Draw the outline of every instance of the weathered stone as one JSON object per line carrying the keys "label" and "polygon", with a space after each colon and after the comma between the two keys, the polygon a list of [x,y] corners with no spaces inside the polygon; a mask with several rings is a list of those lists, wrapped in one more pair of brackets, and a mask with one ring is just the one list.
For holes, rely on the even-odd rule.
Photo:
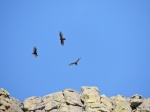
{"label": "weathered stone", "polygon": [[6,109],[4,105],[2,105],[0,106],[0,110],[1,110],[5,111]]}
{"label": "weathered stone", "polygon": [[60,107],[61,103],[59,102],[54,101],[56,100],[52,100],[50,101],[46,104],[45,105],[45,110],[48,111],[55,109],[58,109]]}
{"label": "weathered stone", "polygon": [[0,98],[0,105],[3,105],[7,108],[11,107],[10,106],[10,98],[3,95],[1,95]]}
{"label": "weathered stone", "polygon": [[131,108],[129,103],[127,102],[121,102],[117,104],[113,112],[131,112]]}
{"label": "weathered stone", "polygon": [[43,96],[42,99],[43,103],[45,103],[45,104],[53,100],[53,94],[48,94],[50,95]]}
{"label": "weathered stone", "polygon": [[74,90],[70,89],[66,89],[65,91],[64,89],[64,93],[63,91],[65,99],[67,104],[69,104],[77,106],[83,106],[83,105],[80,99],[80,94]]}
{"label": "weathered stone", "polygon": [[3,95],[7,97],[11,96],[10,95],[9,92],[2,88],[0,88],[0,96]]}
{"label": "weathered stone", "polygon": [[131,109],[129,101],[124,97],[120,95],[119,95],[113,99],[113,103],[115,104],[115,108],[114,108],[113,112],[131,112],[132,109]]}
{"label": "weathered stone", "polygon": [[91,112],[91,111],[94,112],[94,111],[99,112],[110,112],[110,110],[108,110],[104,104],[96,103],[88,103],[86,106],[85,110],[88,112],[90,111]]}
{"label": "weathered stone", "polygon": [[51,112],[60,112],[56,109],[52,109],[54,110],[48,111]]}
{"label": "weathered stone", "polygon": [[28,98],[24,100],[23,104],[24,106],[23,105],[23,110],[31,110],[29,111],[34,110],[41,108],[42,108],[41,102],[42,102],[41,98],[33,96],[33,97]]}
{"label": "weathered stone", "polygon": [[111,104],[113,104],[111,100],[104,95],[101,95],[100,98],[100,103],[101,103],[105,105],[107,109],[111,111],[113,109],[113,105]]}
{"label": "weathered stone", "polygon": [[44,108],[43,110],[35,110],[35,112],[45,112]]}
{"label": "weathered stone", "polygon": [[58,102],[64,103],[65,101],[65,99],[62,92],[55,92],[57,93],[50,94],[43,97],[42,98],[43,103],[45,103],[45,104],[53,100],[57,101]]}
{"label": "weathered stone", "polygon": [[10,108],[7,110],[10,112],[23,112],[22,108],[21,110],[22,105],[19,101],[19,100],[14,98],[10,98]]}
{"label": "weathered stone", "polygon": [[130,99],[131,107],[134,109],[140,105],[141,103],[142,105],[143,100],[141,95],[135,94],[137,95],[132,96]]}
{"label": "weathered stone", "polygon": [[[43,98],[36,97],[32,97],[25,99],[23,103],[20,103],[17,99],[10,97],[8,92],[3,89],[0,90],[0,112],[150,112],[150,98],[145,99],[140,95],[137,94],[131,97],[132,98],[127,98],[123,96],[119,95],[114,97],[108,98],[104,95],[99,96],[99,92],[98,88],[94,87],[82,87],[82,92],[81,94],[71,89],[67,89],[63,91],[47,95],[42,97]],[[83,101],[84,105],[82,103]]]}
{"label": "weathered stone", "polygon": [[126,98],[124,96],[118,95],[114,97],[112,97],[110,98],[113,103],[113,104],[117,104],[121,102],[125,102],[126,100]]}
{"label": "weathered stone", "polygon": [[55,92],[57,93],[50,94],[43,97],[42,100],[43,101],[42,104],[45,104],[45,110],[47,111],[51,110],[52,111],[53,110],[54,112],[54,109],[58,109],[60,107],[61,103],[64,103],[65,101],[65,99],[62,92]]}
{"label": "weathered stone", "polygon": [[35,112],[42,112],[42,110],[35,110]]}
{"label": "weathered stone", "polygon": [[82,112],[82,107],[78,106],[69,105],[68,107],[69,111],[70,112]]}
{"label": "weathered stone", "polygon": [[87,103],[100,103],[100,100],[99,91],[97,87],[88,87],[85,86],[81,87],[82,89],[81,99],[84,103],[85,106]]}
{"label": "weathered stone", "polygon": [[53,99],[56,101],[63,103],[65,102],[65,98],[64,97],[63,92],[57,92],[53,94]]}
{"label": "weathered stone", "polygon": [[89,103],[86,105],[92,108],[99,108],[100,107],[100,103]]}
{"label": "weathered stone", "polygon": [[65,104],[67,103],[62,103],[59,109],[58,108],[58,112],[69,112],[68,105]]}
{"label": "weathered stone", "polygon": [[143,99],[143,103],[136,108],[134,112],[150,112],[150,98],[146,99]]}
{"label": "weathered stone", "polygon": [[0,112],[6,112],[4,110],[0,110]]}

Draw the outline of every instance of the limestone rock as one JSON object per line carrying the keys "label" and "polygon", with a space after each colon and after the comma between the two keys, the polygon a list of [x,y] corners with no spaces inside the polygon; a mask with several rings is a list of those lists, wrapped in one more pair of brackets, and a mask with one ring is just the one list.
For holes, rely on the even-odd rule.
{"label": "limestone rock", "polygon": [[41,98],[44,104],[45,104],[53,100],[53,94],[49,94],[49,95],[44,96]]}
{"label": "limestone rock", "polygon": [[110,112],[106,107],[104,104],[96,103],[88,103],[85,107],[86,112]]}
{"label": "limestone rock", "polygon": [[84,86],[80,88],[82,88],[81,100],[84,102],[85,106],[87,103],[100,103],[99,89],[96,87],[90,87]]}
{"label": "limestone rock", "polygon": [[6,109],[4,105],[1,105],[0,108],[0,110],[5,111]]}
{"label": "limestone rock", "polygon": [[150,112],[150,98],[146,99],[143,99],[143,103],[136,108],[133,112]]}
{"label": "limestone rock", "polygon": [[113,112],[131,112],[132,109],[131,109],[129,101],[124,97],[120,95],[119,95],[113,99],[113,103],[115,107],[114,108]]}
{"label": "limestone rock", "polygon": [[35,110],[35,112],[45,112],[44,108],[43,110]]}
{"label": "limestone rock", "polygon": [[41,103],[42,102],[41,98],[33,96],[34,97],[30,97],[24,100],[23,103],[23,110],[31,110],[29,111],[33,110],[36,110],[44,107],[43,106]]}
{"label": "limestone rock", "polygon": [[65,98],[64,97],[63,92],[57,92],[53,94],[53,99],[56,101],[63,103],[65,102]]}
{"label": "limestone rock", "polygon": [[137,95],[132,96],[130,99],[131,107],[134,109],[140,105],[141,103],[142,105],[143,100],[141,95],[135,94]]}
{"label": "limestone rock", "polygon": [[[100,98],[99,91],[97,87],[82,87],[82,90],[81,99],[84,103],[85,108],[85,112],[110,112],[110,111],[104,104],[100,104],[101,102],[100,103]],[[103,102],[105,101],[103,100],[102,100]]]}
{"label": "limestone rock", "polygon": [[7,110],[10,106],[10,96],[9,98],[10,95],[7,91],[2,88],[0,88],[0,110],[3,111]]}
{"label": "limestone rock", "polygon": [[111,100],[104,95],[101,95],[100,98],[100,103],[105,105],[105,106],[109,111],[113,110],[113,104]]}
{"label": "limestone rock", "polygon": [[6,108],[10,107],[10,98],[4,96],[0,96],[0,105],[4,105]]}
{"label": "limestone rock", "polygon": [[108,98],[104,95],[99,95],[99,91],[97,87],[91,87],[83,86],[82,89],[82,93],[78,93],[77,91],[70,89],[66,89],[63,91],[58,92],[41,97],[30,97],[26,99],[21,104],[17,99],[10,97],[10,95],[6,90],[2,89],[0,89],[0,112],[150,112],[150,98],[142,98],[142,96],[137,94],[131,97],[132,98],[127,98],[123,96],[120,95],[109,98]]}
{"label": "limestone rock", "polygon": [[69,112],[69,109],[67,104],[66,103],[62,103],[58,111],[59,112]]}
{"label": "limestone rock", "polygon": [[62,92],[55,92],[57,93],[50,94],[43,97],[42,96],[42,100],[45,104],[53,100],[54,100],[61,103],[65,102],[65,99]]}
{"label": "limestone rock", "polygon": [[54,109],[50,111],[48,112],[58,112],[58,110],[56,109]]}
{"label": "limestone rock", "polygon": [[48,111],[55,111],[55,109],[59,109],[61,105],[61,103],[64,103],[65,101],[65,99],[62,92],[55,92],[57,93],[50,94],[43,97],[42,100],[43,101],[42,104],[45,105],[45,110]]}
{"label": "limestone rock", "polygon": [[49,102],[45,104],[45,110],[48,111],[55,109],[58,109],[60,107],[61,103],[59,102],[54,101],[56,100],[53,100],[49,101]]}
{"label": "limestone rock", "polygon": [[3,95],[6,97],[9,97],[10,96],[9,92],[5,90],[2,88],[0,88],[0,96]]}
{"label": "limestone rock", "polygon": [[82,107],[79,106],[69,105],[68,108],[69,111],[67,112],[82,112]]}
{"label": "limestone rock", "polygon": [[7,110],[10,112],[23,112],[22,108],[21,110],[22,105],[19,101],[19,100],[11,97],[10,100],[10,108]]}
{"label": "limestone rock", "polygon": [[83,105],[80,99],[80,93],[79,93],[74,90],[70,89],[67,89],[63,91],[65,99],[67,104],[70,104],[76,106],[83,106]]}

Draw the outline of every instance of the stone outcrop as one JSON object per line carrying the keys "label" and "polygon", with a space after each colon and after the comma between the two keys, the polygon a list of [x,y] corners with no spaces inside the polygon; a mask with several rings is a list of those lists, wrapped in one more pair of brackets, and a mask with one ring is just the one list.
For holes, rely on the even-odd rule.
{"label": "stone outcrop", "polygon": [[26,99],[21,103],[17,99],[10,96],[9,92],[8,92],[2,88],[0,90],[0,112],[150,112],[150,98],[144,98],[140,95],[138,94],[134,95],[130,98],[127,98],[121,95],[114,96],[110,98],[109,98],[104,95],[100,95],[99,89],[96,87],[91,87],[83,86],[82,88],[81,86],[82,92],[80,93],[72,89],[66,89],[62,91],[46,95],[47,96],[39,97],[33,96]]}

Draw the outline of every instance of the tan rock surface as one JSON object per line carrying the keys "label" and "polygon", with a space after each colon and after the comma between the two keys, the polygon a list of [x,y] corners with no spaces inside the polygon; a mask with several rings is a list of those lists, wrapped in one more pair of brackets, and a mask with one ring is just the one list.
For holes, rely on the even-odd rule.
{"label": "tan rock surface", "polygon": [[79,93],[74,90],[70,89],[67,89],[63,91],[65,99],[67,104],[69,104],[77,106],[83,106],[83,105],[80,99],[80,93]]}
{"label": "tan rock surface", "polygon": [[112,111],[113,107],[113,104],[111,100],[104,95],[101,95],[100,98],[100,103],[105,105],[106,108],[110,111]]}
{"label": "tan rock surface", "polygon": [[92,87],[82,86],[81,89],[82,89],[82,93],[80,99],[81,97],[81,100],[85,103],[83,104],[92,103],[100,103],[99,89],[96,87]]}
{"label": "tan rock surface", "polygon": [[26,99],[21,104],[17,99],[10,97],[10,94],[5,90],[1,88],[0,91],[0,112],[150,112],[150,98],[142,98],[142,96],[137,94],[131,97],[132,98],[127,98],[123,96],[120,95],[109,98],[108,98],[104,95],[100,95],[99,93],[99,89],[96,87],[91,87],[83,86],[82,89],[82,93],[80,93],[74,90],[70,89],[66,89],[63,91],[58,92],[46,95],[46,96],[41,97],[37,97],[33,96]]}
{"label": "tan rock surface", "polygon": [[30,97],[24,100],[23,103],[23,110],[31,110],[29,111],[33,110],[37,110],[37,106],[38,108],[40,106],[42,101],[41,98],[34,96],[32,97]]}

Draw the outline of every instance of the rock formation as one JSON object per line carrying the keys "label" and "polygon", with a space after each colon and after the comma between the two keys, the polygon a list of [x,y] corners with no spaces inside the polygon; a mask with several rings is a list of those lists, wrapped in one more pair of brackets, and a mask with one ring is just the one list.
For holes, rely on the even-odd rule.
{"label": "rock formation", "polygon": [[39,97],[33,96],[26,99],[21,103],[16,99],[10,96],[9,92],[8,92],[2,88],[0,90],[0,112],[150,112],[150,98],[142,98],[142,96],[137,94],[131,97],[132,98],[127,98],[121,95],[115,96],[108,98],[104,95],[100,95],[99,89],[96,87],[91,87],[83,86],[82,88],[81,86],[82,92],[83,93],[80,93],[76,91],[71,89],[67,89],[63,91],[58,92],[41,97]]}

